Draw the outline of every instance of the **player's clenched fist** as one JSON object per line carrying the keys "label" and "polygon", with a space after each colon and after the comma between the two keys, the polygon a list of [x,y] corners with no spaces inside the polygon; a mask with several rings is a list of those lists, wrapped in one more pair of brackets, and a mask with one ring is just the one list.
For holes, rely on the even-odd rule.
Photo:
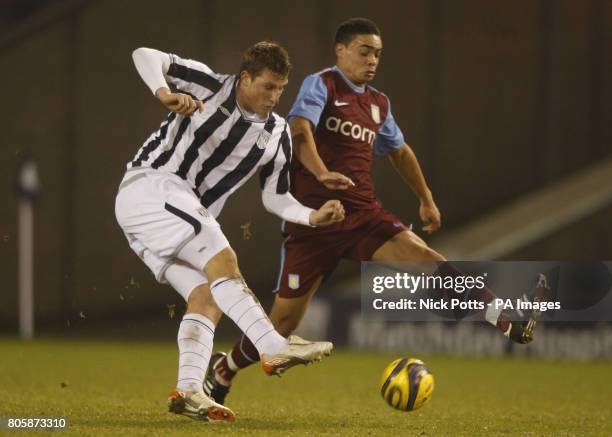
{"label": "player's clenched fist", "polygon": [[419,211],[420,217],[425,225],[422,229],[429,234],[433,233],[441,227],[441,215],[435,203],[431,200],[432,201],[426,202],[421,204]]}
{"label": "player's clenched fist", "polygon": [[172,93],[166,88],[161,88],[157,90],[156,95],[159,99],[170,111],[190,116],[197,109],[201,112],[204,108],[203,102],[199,100],[194,100],[191,96],[180,93]]}
{"label": "player's clenched fist", "polygon": [[344,220],[345,214],[344,208],[340,201],[336,200],[329,200],[316,211],[313,211],[310,215],[310,224],[314,226],[327,226]]}

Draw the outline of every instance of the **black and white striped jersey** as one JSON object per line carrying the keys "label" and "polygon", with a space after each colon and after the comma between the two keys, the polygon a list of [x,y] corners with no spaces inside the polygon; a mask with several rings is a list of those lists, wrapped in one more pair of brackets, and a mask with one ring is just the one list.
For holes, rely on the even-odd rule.
{"label": "black and white striped jersey", "polygon": [[236,103],[235,95],[237,76],[216,73],[203,63],[171,55],[171,64],[164,78],[178,92],[189,94],[194,98],[204,101],[204,110],[188,116],[170,113],[157,131],[150,136],[138,151],[134,159],[128,164],[128,168],[150,168],[163,172],[174,173],[189,182],[202,203],[215,218],[219,215],[227,198],[242,185],[259,169],[261,188],[266,191],[281,194],[287,193],[289,188],[289,163],[291,159],[291,137],[286,120],[272,112],[266,120],[258,121],[246,115]]}

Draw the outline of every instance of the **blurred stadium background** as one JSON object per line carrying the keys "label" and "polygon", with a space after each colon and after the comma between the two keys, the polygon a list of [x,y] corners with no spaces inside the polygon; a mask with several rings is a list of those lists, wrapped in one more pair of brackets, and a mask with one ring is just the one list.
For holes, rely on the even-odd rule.
{"label": "blurred stadium background", "polygon": [[[179,2],[96,0],[4,0],[0,2],[0,76],[3,86],[0,233],[1,294],[0,335],[18,335],[17,199],[14,187],[19,163],[29,154],[39,167],[40,193],[35,206],[35,315],[37,336],[173,340],[184,306],[176,292],[158,284],[130,250],[114,218],[114,196],[126,165],[143,141],[160,123],[165,112],[140,80],[131,62],[131,50],[143,45],[201,60],[220,72],[236,72],[242,50],[257,40],[271,38],[287,46],[295,67],[277,113],[286,114],[304,75],[333,64],[332,37],[337,24],[350,16],[366,16],[376,21],[383,32],[384,54],[375,86],[391,96],[395,117],[418,156],[443,215],[443,230],[427,241],[451,259],[574,260],[612,259],[612,2],[602,0],[525,0],[510,2],[430,0],[390,1],[284,1],[236,2],[183,0]],[[358,301],[358,265],[346,263],[319,294],[301,329],[306,335],[331,338],[350,348],[401,350],[432,353],[503,355],[510,348],[487,331],[473,340],[473,324],[454,328],[401,324],[363,325],[357,314],[344,310]],[[258,184],[253,180],[230,200],[219,221],[239,256],[242,272],[264,304],[270,304],[279,262],[279,220],[260,207]],[[522,350],[523,354],[587,359],[612,356],[612,332],[608,324],[567,328],[560,334],[543,329],[541,345]],[[419,227],[416,199],[383,159],[374,164],[378,194],[386,207]],[[235,330],[223,321],[218,336],[229,340]]]}

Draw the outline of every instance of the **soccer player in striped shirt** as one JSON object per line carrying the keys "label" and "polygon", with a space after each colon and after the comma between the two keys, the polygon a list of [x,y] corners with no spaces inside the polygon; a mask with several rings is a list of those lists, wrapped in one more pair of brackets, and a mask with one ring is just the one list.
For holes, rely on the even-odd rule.
{"label": "soccer player in striped shirt", "polygon": [[[431,234],[441,226],[441,216],[413,151],[405,142],[403,135],[393,117],[389,98],[370,85],[376,74],[382,51],[382,41],[378,27],[369,19],[355,18],[340,24],[335,37],[336,66],[306,77],[288,117],[291,124],[296,159],[291,165],[291,191],[297,199],[306,205],[316,208],[331,198],[339,198],[347,211],[346,220],[324,229],[312,229],[299,224],[284,223],[280,276],[270,317],[281,334],[288,335],[297,327],[311,298],[324,280],[330,276],[341,258],[359,261],[427,261],[436,266],[441,276],[462,276],[461,272],[445,261],[444,257],[431,248],[396,216],[384,209],[376,197],[371,172],[373,154],[387,156],[392,166],[420,200],[420,217],[424,224],[423,230]],[[211,360],[204,388],[219,402],[223,402],[236,372],[258,360],[257,353],[247,338],[243,336],[229,354],[216,353]],[[528,343],[532,340],[533,321],[510,321],[509,316],[492,306],[482,316],[517,343]],[[488,289],[471,289],[470,298],[489,303],[496,296]]]}
{"label": "soccer player in striped shirt", "polygon": [[240,274],[236,256],[216,220],[227,198],[259,170],[263,203],[266,209],[286,220],[309,227],[328,226],[344,219],[344,210],[339,200],[331,200],[314,209],[303,206],[289,192],[289,169],[291,154],[291,135],[286,121],[273,112],[287,82],[291,66],[287,52],[277,43],[265,41],[254,45],[244,52],[239,75],[218,74],[202,63],[143,47],[134,51],[133,58],[139,74],[155,96],[171,111],[159,129],[148,138],[128,166],[116,199],[116,217],[132,248],[150,269],[160,283],[169,283],[187,301],[187,309],[178,330],[179,364],[177,385],[167,398],[170,411],[201,420],[233,421],[236,416],[230,409],[216,403],[203,393],[203,380],[212,350],[215,327],[223,313],[233,320],[256,348],[266,374],[279,374],[294,365],[318,360],[331,352],[332,344],[328,342],[311,342],[292,336],[287,339],[277,332]]}

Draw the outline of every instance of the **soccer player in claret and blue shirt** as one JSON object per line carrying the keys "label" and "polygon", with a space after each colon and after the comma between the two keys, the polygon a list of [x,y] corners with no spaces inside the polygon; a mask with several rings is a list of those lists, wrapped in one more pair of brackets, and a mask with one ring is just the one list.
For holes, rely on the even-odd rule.
{"label": "soccer player in claret and blue shirt", "polygon": [[[287,222],[283,223],[283,243],[281,259],[281,270],[270,318],[277,330],[284,335],[291,334],[300,321],[312,296],[343,258],[358,261],[426,261],[439,263],[438,273],[442,275],[462,275],[443,256],[431,248],[396,216],[383,208],[376,196],[371,175],[373,155],[387,156],[393,167],[411,188],[420,201],[420,217],[424,224],[423,231],[430,233],[441,227],[441,216],[415,156],[394,119],[389,98],[370,85],[376,74],[383,48],[380,32],[376,24],[367,19],[353,18],[339,25],[335,40],[336,65],[305,78],[289,115],[294,151],[291,172],[291,192],[300,202],[312,208],[318,208],[330,199],[340,199],[346,211],[346,220],[321,230]],[[219,353],[212,356],[204,388],[218,402],[223,403],[232,380],[238,370],[258,360],[257,351],[244,335],[229,354]],[[510,321],[507,314],[491,306],[483,317],[516,342],[526,343],[532,340],[533,323]],[[495,296],[489,289],[471,289],[470,298],[490,302]]]}

